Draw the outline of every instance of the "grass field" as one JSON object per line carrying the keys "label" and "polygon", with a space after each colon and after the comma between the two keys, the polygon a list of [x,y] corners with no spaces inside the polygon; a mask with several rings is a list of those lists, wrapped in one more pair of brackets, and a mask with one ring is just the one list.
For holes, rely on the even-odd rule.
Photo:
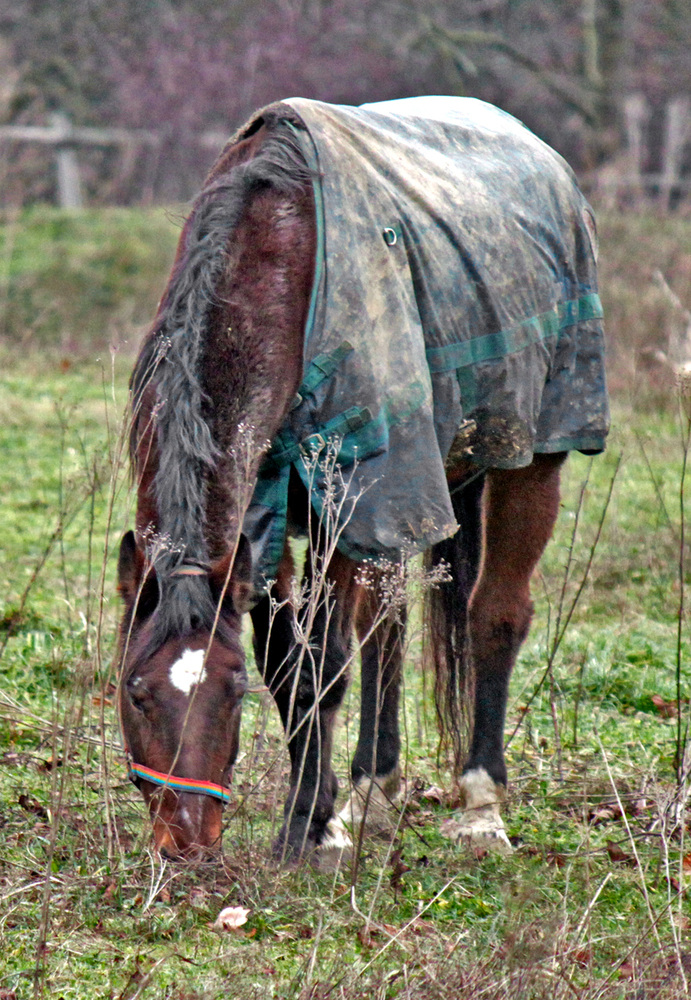
{"label": "grass field", "polygon": [[[512,683],[507,731],[510,780],[506,827],[516,849],[510,858],[460,853],[439,832],[454,806],[454,784],[438,755],[430,682],[420,673],[420,632],[413,627],[407,658],[404,707],[406,804],[396,837],[367,840],[356,875],[348,866],[332,874],[277,868],[270,851],[286,788],[286,757],[274,711],[261,692],[246,697],[241,751],[221,860],[194,869],[162,862],[150,852],[148,821],[137,791],[127,782],[114,711],[114,638],[117,615],[113,551],[132,520],[119,430],[131,357],[121,343],[135,341],[161,290],[176,231],[164,214],[103,213],[72,218],[43,210],[0,229],[0,286],[5,338],[0,354],[0,560],[4,569],[0,597],[0,998],[91,998],[394,998],[669,998],[688,995],[691,978],[688,785],[689,655],[686,450],[689,400],[672,381],[665,357],[676,361],[691,295],[691,223],[682,219],[607,219],[601,227],[603,287],[613,341],[614,426],[609,451],[593,461],[573,455],[565,473],[560,523],[534,582],[536,617]],[[336,767],[344,787],[357,726],[357,678],[339,722]],[[225,905],[247,908],[247,922],[232,932],[212,926]],[[679,781],[680,748],[687,768]]]}

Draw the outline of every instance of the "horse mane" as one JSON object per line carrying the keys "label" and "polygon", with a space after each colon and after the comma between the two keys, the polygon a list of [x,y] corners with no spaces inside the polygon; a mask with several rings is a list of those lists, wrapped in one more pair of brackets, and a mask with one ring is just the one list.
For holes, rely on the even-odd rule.
{"label": "horse mane", "polygon": [[[140,472],[138,446],[150,420],[155,425],[157,465],[152,492],[158,516],[155,544],[155,567],[160,588],[158,637],[161,642],[173,634],[184,635],[197,628],[209,626],[216,614],[207,577],[169,575],[182,561],[208,562],[208,551],[205,537],[207,481],[220,455],[207,415],[209,408],[200,373],[202,353],[211,329],[214,308],[221,304],[217,289],[227,268],[229,245],[246,206],[254,194],[270,187],[283,195],[307,189],[314,174],[306,164],[295,129],[304,127],[296,117],[288,122],[285,108],[256,119],[248,130],[228,144],[194,203],[182,234],[176,263],[155,320],[136,361],[130,381],[131,413],[130,454],[133,473]],[[248,139],[265,124],[267,130],[255,155],[243,163],[236,152],[242,139]],[[149,387],[155,389],[156,402],[150,412],[144,404],[144,394]],[[233,371],[228,372],[229,394],[233,394]]]}

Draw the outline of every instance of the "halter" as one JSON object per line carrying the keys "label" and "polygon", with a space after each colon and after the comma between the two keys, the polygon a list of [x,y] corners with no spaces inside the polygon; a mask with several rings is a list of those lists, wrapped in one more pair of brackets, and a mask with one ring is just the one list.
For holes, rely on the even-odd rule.
{"label": "halter", "polygon": [[126,750],[126,757],[128,768],[128,777],[135,785],[141,780],[163,787],[168,787],[176,791],[205,795],[219,799],[225,804],[231,802],[231,793],[229,789],[221,785],[207,781],[185,778],[163,773],[142,765],[134,763],[128,750]]}
{"label": "halter", "polygon": [[[231,801],[231,791],[223,786],[215,783],[199,780],[180,777],[164,773],[134,762],[128,749],[125,747],[125,752],[128,770],[128,777],[136,786],[141,779],[158,786],[171,788],[173,790],[208,796],[219,799],[225,804]],[[208,576],[211,570],[211,565],[201,560],[188,560],[181,563],[169,573],[169,577],[195,577]]]}
{"label": "halter", "polygon": [[212,566],[208,563],[200,560],[189,560],[181,563],[168,574],[171,577],[196,576],[196,577],[207,576],[210,574]]}

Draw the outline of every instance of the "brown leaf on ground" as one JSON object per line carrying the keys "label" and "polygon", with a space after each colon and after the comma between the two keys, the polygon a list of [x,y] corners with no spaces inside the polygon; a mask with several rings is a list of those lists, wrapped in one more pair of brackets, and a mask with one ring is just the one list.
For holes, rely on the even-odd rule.
{"label": "brown leaf on ground", "polygon": [[38,816],[43,819],[48,819],[49,815],[46,809],[34,799],[32,799],[27,795],[23,793],[19,795],[18,803],[25,811]]}
{"label": "brown leaf on ground", "polygon": [[111,901],[113,897],[117,890],[117,883],[111,879],[107,884],[104,891],[103,896],[104,900]]}
{"label": "brown leaf on ground", "polygon": [[632,960],[628,959],[620,964],[618,971],[621,978],[630,980],[634,978],[635,974],[635,969]]}
{"label": "brown leaf on ground", "polygon": [[362,947],[369,949],[375,946],[374,938],[378,933],[376,929],[368,926],[359,929],[356,935]]}
{"label": "brown leaf on ground", "polygon": [[590,810],[588,814],[588,822],[594,826],[616,819],[620,819],[622,815],[622,811],[618,803],[603,803]]}
{"label": "brown leaf on ground", "polygon": [[410,928],[415,935],[420,936],[435,937],[436,939],[439,935],[439,929],[436,924],[431,921],[417,918],[412,924]]}
{"label": "brown leaf on ground", "polygon": [[609,840],[606,843],[606,847],[610,860],[616,863],[620,863],[635,866],[636,862],[633,856],[628,854],[617,844]]}
{"label": "brown leaf on ground", "polygon": [[676,701],[666,701],[659,695],[655,694],[650,698],[657,711],[663,718],[673,718],[677,716],[677,705]]}
{"label": "brown leaf on ground", "polygon": [[39,766],[39,771],[50,772],[55,767],[60,767],[63,763],[63,758],[58,758],[52,757],[42,762]]}
{"label": "brown leaf on ground", "polygon": [[400,886],[402,875],[411,870],[402,860],[403,855],[401,849],[397,849],[392,852],[389,863],[392,869],[392,873],[390,877],[390,882],[394,890],[397,890]]}

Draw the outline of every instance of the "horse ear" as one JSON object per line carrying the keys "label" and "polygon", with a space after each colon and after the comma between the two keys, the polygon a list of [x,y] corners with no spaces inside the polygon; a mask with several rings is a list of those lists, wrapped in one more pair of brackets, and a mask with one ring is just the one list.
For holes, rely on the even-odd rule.
{"label": "horse ear", "polygon": [[128,531],[121,540],[118,562],[118,589],[129,613],[136,606],[136,618],[143,619],[152,614],[158,604],[158,584],[154,572],[150,569],[146,580],[142,583],[146,560],[143,551],[137,546],[134,531]]}
{"label": "horse ear", "polygon": [[134,532],[130,530],[123,536],[120,546],[118,562],[118,589],[127,607],[131,607],[135,600],[141,582],[145,561],[144,554],[137,548]]}
{"label": "horse ear", "polygon": [[[253,605],[252,566],[251,546],[244,532],[239,539],[232,567],[230,580],[226,592],[226,600],[230,602],[234,611],[238,614],[242,614],[250,610]],[[233,554],[231,552],[217,563],[212,569],[210,575],[210,581],[213,591],[221,592],[225,584]]]}

